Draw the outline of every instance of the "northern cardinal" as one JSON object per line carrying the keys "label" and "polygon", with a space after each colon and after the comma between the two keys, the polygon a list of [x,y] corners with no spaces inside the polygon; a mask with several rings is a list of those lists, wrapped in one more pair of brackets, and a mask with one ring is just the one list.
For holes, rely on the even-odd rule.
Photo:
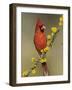
{"label": "northern cardinal", "polygon": [[[46,27],[45,26],[41,20],[39,18],[36,23],[35,31],[34,38],[34,44],[37,51],[39,55],[43,54],[41,52],[42,49],[46,48],[47,44],[47,40],[45,32]],[[44,62],[43,64],[42,62],[43,74],[45,76],[49,75],[48,74],[48,67],[46,62]]]}

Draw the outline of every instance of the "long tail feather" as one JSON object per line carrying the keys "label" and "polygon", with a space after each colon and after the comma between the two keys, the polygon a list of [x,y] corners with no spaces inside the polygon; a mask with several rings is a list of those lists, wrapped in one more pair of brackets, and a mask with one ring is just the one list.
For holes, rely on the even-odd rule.
{"label": "long tail feather", "polygon": [[43,74],[44,76],[48,76],[48,66],[46,62],[45,62],[43,63],[42,64]]}

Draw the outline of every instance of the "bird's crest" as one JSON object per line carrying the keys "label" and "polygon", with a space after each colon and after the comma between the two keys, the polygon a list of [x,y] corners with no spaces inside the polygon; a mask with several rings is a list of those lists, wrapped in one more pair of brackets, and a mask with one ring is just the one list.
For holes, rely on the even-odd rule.
{"label": "bird's crest", "polygon": [[41,27],[42,26],[44,25],[42,21],[38,18],[36,22],[36,26],[35,31],[39,30]]}

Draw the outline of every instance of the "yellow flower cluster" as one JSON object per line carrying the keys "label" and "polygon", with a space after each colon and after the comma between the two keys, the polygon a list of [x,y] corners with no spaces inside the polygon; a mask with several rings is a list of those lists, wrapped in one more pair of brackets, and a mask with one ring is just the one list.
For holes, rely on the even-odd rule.
{"label": "yellow flower cluster", "polygon": [[63,23],[59,22],[59,26],[62,26],[62,24]]}
{"label": "yellow flower cluster", "polygon": [[32,58],[32,62],[35,62],[35,58]]}
{"label": "yellow flower cluster", "polygon": [[42,54],[43,52],[47,52],[49,49],[49,47],[47,47],[41,50]]}
{"label": "yellow flower cluster", "polygon": [[51,35],[47,35],[47,39],[50,40],[51,40],[52,36],[51,38]]}
{"label": "yellow flower cluster", "polygon": [[45,58],[40,58],[40,62],[43,63],[47,61],[47,59]]}
{"label": "yellow flower cluster", "polygon": [[52,38],[54,35],[53,31],[51,34]]}
{"label": "yellow flower cluster", "polygon": [[27,76],[28,75],[28,71],[26,70],[24,70],[23,75],[23,76]]}
{"label": "yellow flower cluster", "polygon": [[61,21],[63,21],[63,16],[62,16],[58,19]]}
{"label": "yellow flower cluster", "polygon": [[63,17],[62,15],[59,19],[59,26],[62,26],[63,24]]}
{"label": "yellow flower cluster", "polygon": [[44,51],[42,48],[41,52],[43,53]]}
{"label": "yellow flower cluster", "polygon": [[46,47],[44,50],[44,52],[47,52],[49,49],[49,47]]}
{"label": "yellow flower cluster", "polygon": [[32,72],[32,74],[35,74],[36,73],[36,69],[33,69]]}
{"label": "yellow flower cluster", "polygon": [[37,65],[34,65],[35,68]]}
{"label": "yellow flower cluster", "polygon": [[55,33],[57,32],[57,27],[52,27],[51,30],[54,34]]}

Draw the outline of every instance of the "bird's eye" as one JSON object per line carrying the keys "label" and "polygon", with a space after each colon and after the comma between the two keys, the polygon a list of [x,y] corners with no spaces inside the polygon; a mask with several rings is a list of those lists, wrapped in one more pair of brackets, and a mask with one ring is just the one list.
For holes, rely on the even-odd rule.
{"label": "bird's eye", "polygon": [[43,31],[47,28],[43,25],[42,27],[41,27],[42,32]]}

